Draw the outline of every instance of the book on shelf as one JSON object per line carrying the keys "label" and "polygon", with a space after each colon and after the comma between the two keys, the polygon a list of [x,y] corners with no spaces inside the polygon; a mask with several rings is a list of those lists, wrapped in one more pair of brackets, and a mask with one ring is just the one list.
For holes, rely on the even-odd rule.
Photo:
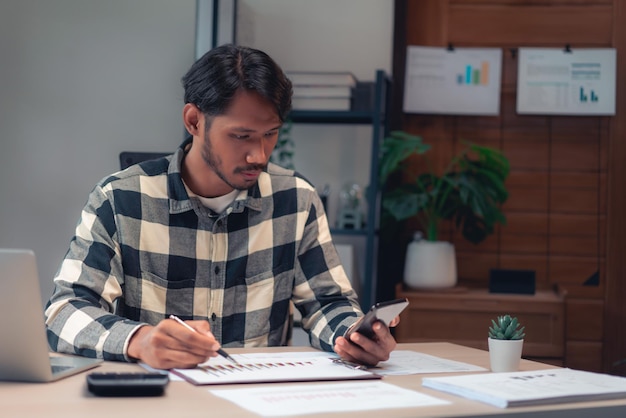
{"label": "book on shelf", "polygon": [[423,386],[496,406],[501,408],[550,404],[572,402],[593,401],[623,398],[626,394],[626,378],[612,375],[583,371],[565,368],[499,373],[491,373],[441,377],[429,377],[422,380]]}
{"label": "book on shelf", "polygon": [[375,104],[375,96],[376,82],[358,82],[355,88],[352,89],[352,111],[373,111]]}
{"label": "book on shelf", "polygon": [[355,87],[357,82],[356,76],[350,72],[345,71],[343,72],[327,72],[305,71],[287,71],[286,74],[294,86],[344,86]]}
{"label": "book on shelf", "polygon": [[351,108],[351,97],[294,97],[292,99],[292,106],[293,110],[320,110],[343,111],[349,111]]}
{"label": "book on shelf", "polygon": [[305,86],[295,85],[293,87],[293,97],[332,97],[349,98],[352,96],[352,92],[353,88],[349,86],[317,86],[309,85]]}

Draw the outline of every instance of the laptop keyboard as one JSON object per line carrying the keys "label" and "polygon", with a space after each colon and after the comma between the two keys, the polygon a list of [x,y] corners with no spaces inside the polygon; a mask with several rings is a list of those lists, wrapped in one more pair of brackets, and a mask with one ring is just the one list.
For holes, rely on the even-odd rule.
{"label": "laptop keyboard", "polygon": [[55,374],[65,371],[72,368],[72,366],[56,365],[51,365],[52,373]]}

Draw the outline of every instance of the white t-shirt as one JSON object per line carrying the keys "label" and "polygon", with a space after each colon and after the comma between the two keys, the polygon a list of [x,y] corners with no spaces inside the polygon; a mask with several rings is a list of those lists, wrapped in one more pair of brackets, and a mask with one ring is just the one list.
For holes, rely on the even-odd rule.
{"label": "white t-shirt", "polygon": [[235,189],[229,193],[225,195],[219,196],[214,198],[210,198],[204,197],[197,195],[190,190],[185,183],[185,187],[189,196],[193,196],[199,199],[202,204],[206,207],[212,210],[217,213],[221,213],[234,201],[236,197],[239,193],[239,190]]}

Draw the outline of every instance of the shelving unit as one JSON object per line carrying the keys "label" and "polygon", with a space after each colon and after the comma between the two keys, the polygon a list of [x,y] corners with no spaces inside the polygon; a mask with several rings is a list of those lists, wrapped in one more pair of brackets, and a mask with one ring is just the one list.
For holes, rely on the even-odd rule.
{"label": "shelving unit", "polygon": [[391,86],[391,78],[382,70],[377,70],[375,79],[373,109],[369,110],[349,111],[309,111],[295,110],[291,112],[289,118],[293,123],[371,125],[372,129],[371,152],[370,171],[366,199],[368,209],[365,228],[357,230],[330,228],[332,236],[343,235],[363,236],[366,240],[364,268],[360,298],[363,309],[369,309],[375,300],[376,285],[375,281],[376,273],[376,249],[378,230],[379,201],[378,178],[378,166],[380,143],[387,133],[386,112],[389,107],[389,94]]}

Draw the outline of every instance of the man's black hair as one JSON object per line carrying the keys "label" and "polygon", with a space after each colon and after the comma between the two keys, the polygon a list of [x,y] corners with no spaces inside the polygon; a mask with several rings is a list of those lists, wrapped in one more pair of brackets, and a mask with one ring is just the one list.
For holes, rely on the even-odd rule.
{"label": "man's black hair", "polygon": [[292,84],[275,61],[264,52],[252,48],[227,44],[212,49],[195,62],[182,79],[184,90],[184,102],[196,105],[206,116],[216,116],[224,113],[230,104],[236,92],[241,89],[254,91],[273,104],[281,121],[284,122],[291,108]]}

